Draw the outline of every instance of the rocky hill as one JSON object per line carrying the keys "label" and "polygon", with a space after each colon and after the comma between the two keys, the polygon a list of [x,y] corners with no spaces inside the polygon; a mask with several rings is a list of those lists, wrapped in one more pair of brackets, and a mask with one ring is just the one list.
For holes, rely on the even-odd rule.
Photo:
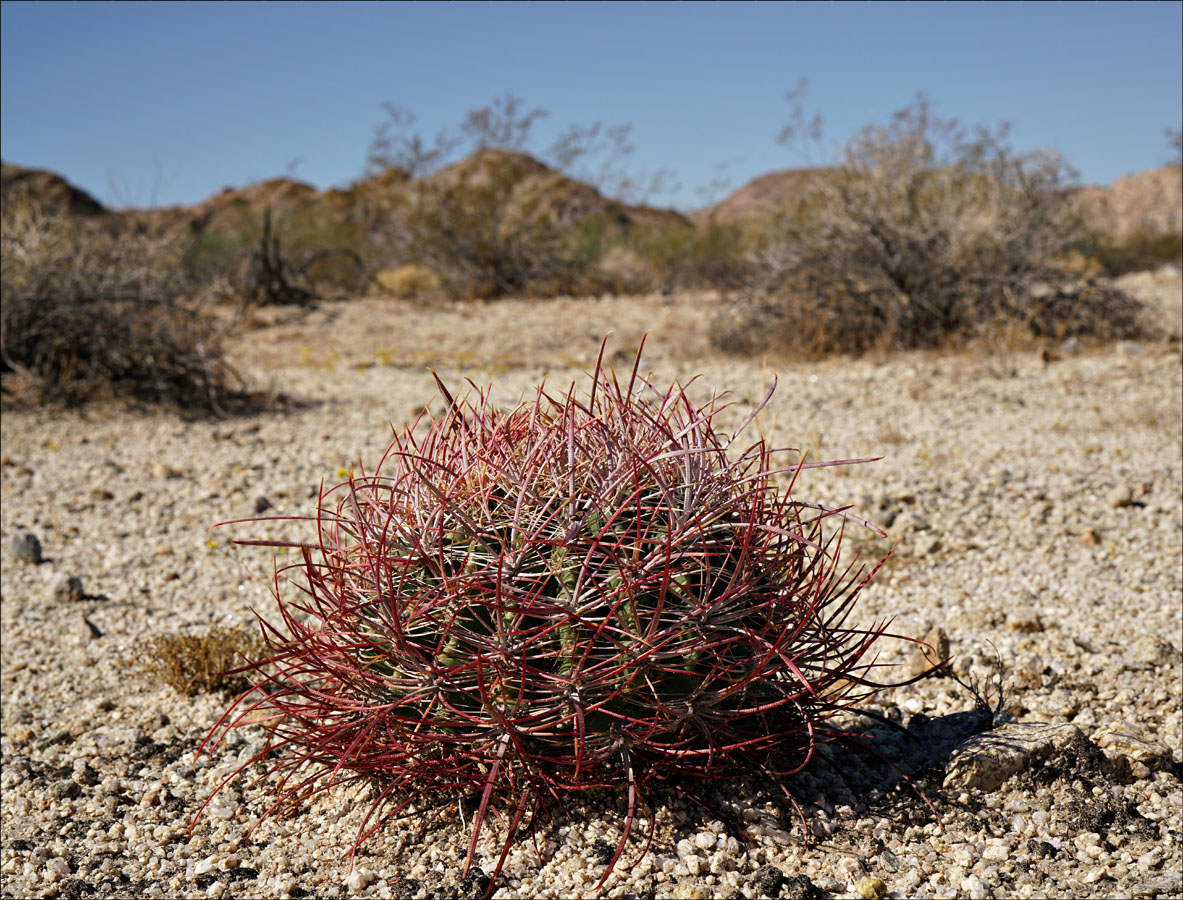
{"label": "rocky hill", "polygon": [[[275,178],[242,187],[228,187],[197,204],[143,209],[111,210],[58,174],[4,163],[2,174],[2,195],[5,208],[18,197],[34,201],[47,215],[108,216],[113,225],[120,221],[161,233],[185,229],[198,234],[227,234],[240,232],[247,222],[257,222],[266,208],[290,216],[319,220],[327,231],[334,230],[328,222],[373,231],[426,196],[452,195],[461,197],[482,191],[494,191],[502,228],[511,230],[544,225],[570,227],[593,215],[601,215],[622,228],[632,225],[690,225],[690,220],[675,211],[625,204],[603,196],[594,187],[566,176],[527,154],[486,149],[414,181],[398,169],[387,170],[340,188],[319,191],[310,184],[286,178]],[[357,238],[357,229],[346,229]]]}
{"label": "rocky hill", "polygon": [[[1072,189],[1084,207],[1090,228],[1120,241],[1140,232],[1150,235],[1183,233],[1183,167],[1167,166],[1119,178],[1110,186],[1090,186]],[[759,176],[717,203],[690,214],[691,220],[700,225],[712,222],[724,224],[771,219],[780,212],[795,209],[837,170],[822,168],[803,168],[778,171]]]}
{"label": "rocky hill", "polygon": [[1079,196],[1089,210],[1090,222],[1095,230],[1123,239],[1137,232],[1149,234],[1177,234],[1183,232],[1183,166],[1167,166],[1119,178],[1109,187],[1090,186],[1080,189]]}
{"label": "rocky hill", "polygon": [[[0,192],[5,210],[21,198],[34,201],[45,213],[91,219],[95,227],[197,238],[204,252],[217,257],[218,248],[250,246],[258,242],[263,211],[270,209],[279,221],[285,243],[305,248],[350,247],[380,266],[400,257],[416,218],[437,216],[443,205],[468,204],[482,217],[492,217],[502,239],[548,227],[571,228],[594,217],[604,227],[625,231],[634,227],[685,227],[767,220],[802,203],[835,172],[824,168],[791,169],[761,175],[718,203],[685,216],[676,211],[624,204],[606,197],[590,185],[569,177],[526,154],[486,149],[417,180],[393,168],[342,187],[322,191],[306,183],[278,177],[243,187],[228,187],[197,204],[147,209],[111,209],[55,173],[8,164],[2,165]],[[1183,171],[1175,165],[1120,178],[1112,186],[1075,188],[1093,229],[1121,241],[1133,234],[1172,235],[1183,232]]]}
{"label": "rocky hill", "polygon": [[19,196],[40,206],[49,215],[61,215],[96,216],[107,211],[103,206],[86,192],[72,185],[62,177],[51,172],[4,163],[0,165],[0,203],[5,209]]}
{"label": "rocky hill", "polygon": [[719,202],[690,213],[690,218],[696,225],[717,224],[737,224],[741,222],[773,219],[778,213],[796,208],[814,191],[832,177],[835,170],[827,168],[802,168],[783,170],[764,174],[752,180]]}

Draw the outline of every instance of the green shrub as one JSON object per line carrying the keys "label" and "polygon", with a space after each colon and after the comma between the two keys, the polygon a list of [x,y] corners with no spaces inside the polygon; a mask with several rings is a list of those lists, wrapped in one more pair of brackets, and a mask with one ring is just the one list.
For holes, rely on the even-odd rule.
{"label": "green shrub", "polygon": [[637,255],[649,263],[662,289],[666,291],[693,288],[735,288],[751,282],[747,235],[739,225],[711,223],[700,228],[686,225],[651,226],[637,229],[627,242]]}

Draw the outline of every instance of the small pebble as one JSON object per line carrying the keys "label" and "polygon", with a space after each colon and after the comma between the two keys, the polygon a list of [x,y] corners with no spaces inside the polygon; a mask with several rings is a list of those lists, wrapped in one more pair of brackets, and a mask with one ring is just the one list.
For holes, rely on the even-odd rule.
{"label": "small pebble", "polygon": [[53,586],[51,593],[51,601],[58,603],[71,603],[81,601],[84,597],[83,584],[81,579],[76,576],[62,576]]}
{"label": "small pebble", "polygon": [[706,850],[714,847],[717,841],[716,835],[711,832],[705,831],[699,833],[695,836],[694,843],[698,849]]}
{"label": "small pebble", "polygon": [[1005,622],[1007,628],[1012,631],[1027,633],[1034,633],[1044,631],[1044,626],[1038,614],[1034,608],[1028,605],[1022,605],[1013,609],[1007,614]]}
{"label": "small pebble", "polygon": [[924,636],[921,643],[913,646],[907,671],[908,675],[912,677],[923,675],[945,660],[950,657],[950,641],[945,629],[939,626],[934,626]]}
{"label": "small pebble", "polygon": [[1129,485],[1120,485],[1115,488],[1109,493],[1108,498],[1109,505],[1115,508],[1125,508],[1131,506],[1134,502],[1133,491]]}
{"label": "small pebble", "polygon": [[855,890],[862,900],[882,900],[886,896],[887,890],[886,885],[883,879],[878,877],[862,877],[855,883]]}
{"label": "small pebble", "polygon": [[39,564],[43,561],[41,540],[34,534],[30,533],[21,533],[13,536],[10,543],[10,553],[14,558],[33,564]]}

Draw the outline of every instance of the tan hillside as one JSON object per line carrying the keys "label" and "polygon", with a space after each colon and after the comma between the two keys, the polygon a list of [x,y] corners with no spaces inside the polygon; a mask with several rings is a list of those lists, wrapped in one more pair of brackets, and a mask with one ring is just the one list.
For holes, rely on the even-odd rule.
{"label": "tan hillside", "polygon": [[629,205],[605,197],[592,186],[566,176],[525,153],[486,149],[414,181],[402,170],[389,169],[346,186],[320,191],[311,185],[288,178],[274,178],[242,187],[227,187],[199,203],[147,209],[109,210],[56,174],[7,164],[3,168],[4,203],[17,192],[33,197],[50,215],[91,216],[107,212],[104,228],[119,231],[128,228],[161,236],[207,235],[216,240],[251,243],[257,238],[264,211],[270,209],[285,241],[298,240],[317,246],[347,246],[397,256],[401,220],[426,198],[471,204],[477,194],[492,192],[492,202],[502,235],[544,227],[568,228],[591,216],[604,216],[612,227],[691,225],[690,220],[676,211]]}
{"label": "tan hillside", "polygon": [[1094,230],[1123,239],[1136,232],[1151,234],[1177,234],[1183,232],[1183,166],[1167,166],[1119,178],[1109,187],[1090,186],[1080,190],[1079,195],[1088,208],[1088,222]]}
{"label": "tan hillside", "polygon": [[755,178],[718,203],[690,213],[689,217],[697,226],[711,223],[726,224],[770,219],[782,212],[795,208],[836,171],[829,168],[804,168],[775,171]]}
{"label": "tan hillside", "polygon": [[[1138,231],[1149,234],[1177,234],[1183,232],[1183,169],[1177,166],[1167,166],[1120,178],[1110,186],[1091,186],[1075,189],[1075,193],[1085,206],[1087,221],[1091,229],[1121,240]],[[697,226],[712,222],[723,224],[770,219],[779,213],[795,208],[835,170],[822,168],[786,169],[755,178],[718,203],[690,213],[689,217]]]}
{"label": "tan hillside", "polygon": [[567,228],[592,215],[606,214],[622,227],[633,223],[656,224],[689,224],[688,220],[677,212],[629,205],[604,197],[595,187],[569,177],[524,153],[486,148],[419,181],[425,186],[453,191],[465,188],[478,190],[495,186],[506,193],[505,205],[501,211],[503,228],[549,225]]}

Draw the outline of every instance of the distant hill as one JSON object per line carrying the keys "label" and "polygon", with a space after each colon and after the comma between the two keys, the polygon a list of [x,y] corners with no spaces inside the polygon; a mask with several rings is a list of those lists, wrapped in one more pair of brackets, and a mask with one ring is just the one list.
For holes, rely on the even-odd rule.
{"label": "distant hill", "polygon": [[1088,208],[1090,223],[1095,230],[1123,239],[1139,231],[1149,234],[1183,234],[1183,166],[1168,166],[1119,178],[1109,187],[1086,187],[1079,190],[1078,195]]}
{"label": "distant hill", "polygon": [[[1109,187],[1095,186],[1076,188],[1072,191],[1086,206],[1088,223],[1092,229],[1121,240],[1140,230],[1149,234],[1178,234],[1183,232],[1183,167],[1168,166],[1120,178]],[[782,212],[794,209],[837,171],[829,168],[803,168],[778,171],[757,177],[718,203],[690,213],[689,217],[697,226],[709,223],[731,224],[771,219]]]}
{"label": "distant hill", "polygon": [[104,206],[83,190],[72,185],[64,178],[52,172],[2,163],[0,167],[0,203],[5,208],[18,195],[39,205],[47,215],[97,216],[107,211]]}
{"label": "distant hill", "polygon": [[833,176],[836,170],[829,168],[799,168],[767,173],[752,180],[721,201],[690,213],[689,218],[698,226],[712,223],[730,224],[771,219],[782,212],[796,208],[806,197]]}
{"label": "distant hill", "polygon": [[[825,168],[788,169],[759,176],[718,203],[685,215],[672,210],[625,204],[603,196],[592,186],[566,176],[525,153],[485,149],[420,179],[412,179],[404,172],[392,168],[344,187],[321,191],[309,184],[288,178],[275,178],[242,187],[228,187],[197,204],[147,209],[112,210],[56,173],[4,163],[0,169],[0,197],[5,207],[17,196],[33,200],[48,214],[92,218],[113,229],[129,227],[153,232],[240,236],[258,225],[265,208],[315,224],[319,231],[376,247],[391,219],[429,194],[442,195],[496,185],[499,228],[507,232],[544,225],[570,227],[594,215],[622,230],[634,226],[698,226],[766,220],[801,203],[837,171]],[[1153,235],[1183,233],[1183,169],[1170,166],[1120,178],[1110,187],[1090,186],[1073,190],[1085,204],[1092,228],[1120,239],[1140,230]]]}
{"label": "distant hill", "polygon": [[143,209],[110,209],[57,174],[4,163],[2,177],[4,206],[17,196],[33,200],[49,215],[103,217],[103,226],[115,230],[128,227],[159,234],[189,233],[238,239],[257,232],[264,209],[270,209],[306,236],[314,229],[317,237],[330,243],[366,244],[372,248],[385,239],[383,233],[400,211],[409,211],[423,196],[458,195],[495,186],[499,227],[504,233],[544,225],[570,227],[596,214],[614,227],[628,228],[634,225],[678,225],[691,228],[691,220],[676,211],[629,205],[605,197],[592,186],[568,177],[526,154],[497,150],[483,150],[417,180],[397,169],[389,169],[343,187],[321,191],[309,184],[288,178],[274,178],[242,187],[227,187],[197,204]]}

